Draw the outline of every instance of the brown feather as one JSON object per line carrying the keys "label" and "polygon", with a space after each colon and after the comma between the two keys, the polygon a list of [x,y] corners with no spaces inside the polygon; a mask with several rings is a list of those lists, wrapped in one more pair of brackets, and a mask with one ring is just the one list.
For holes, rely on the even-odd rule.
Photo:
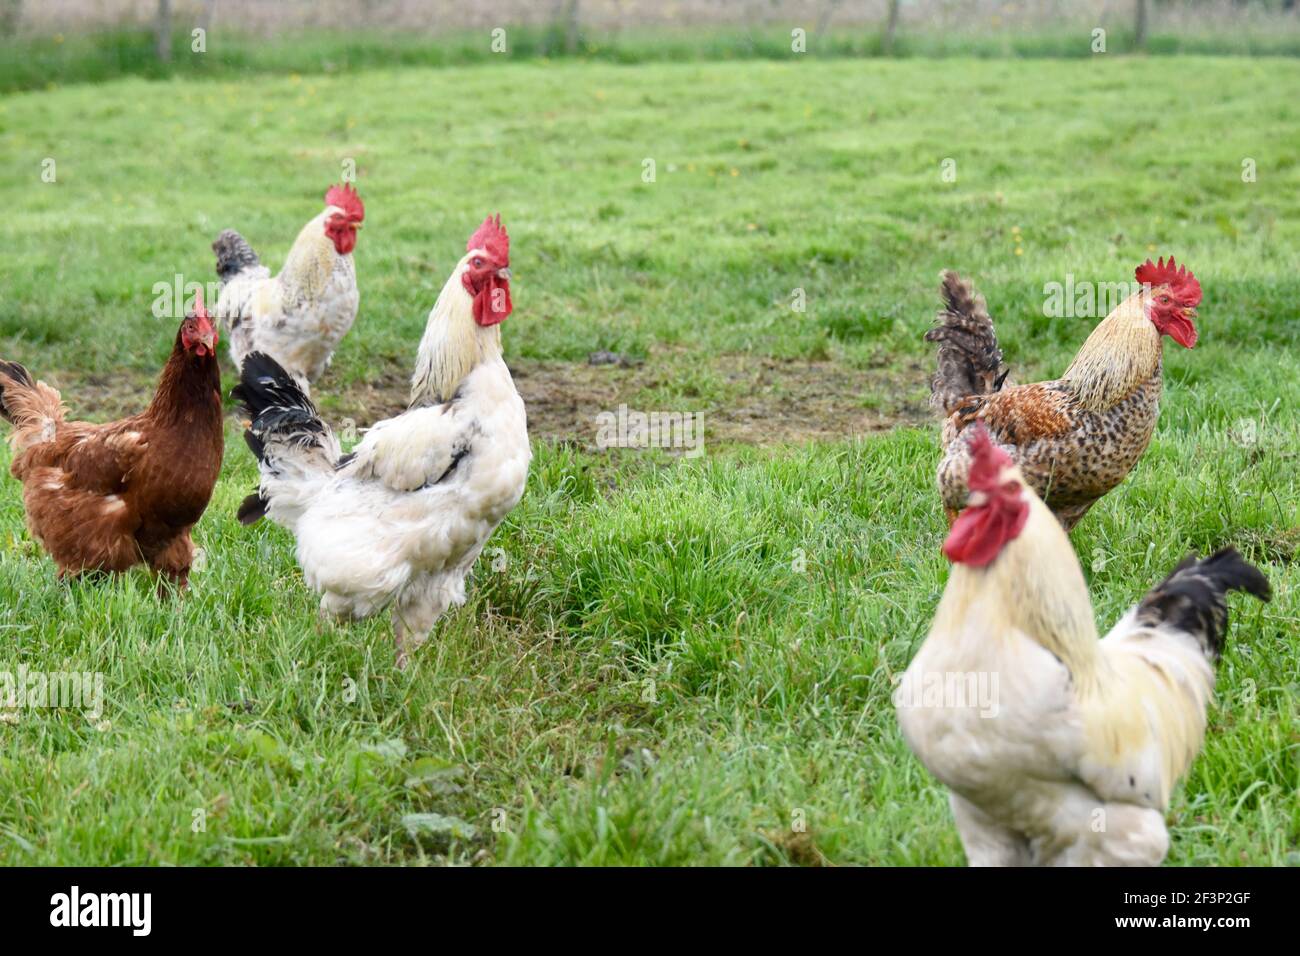
{"label": "brown feather", "polygon": [[142,562],[184,585],[193,553],[190,529],[207,507],[219,471],[223,448],[223,425],[218,362],[212,354],[201,357],[185,351],[179,332],[150,407],[141,414],[103,425],[67,421],[58,393],[44,384],[4,374],[3,404],[16,429],[11,439],[17,451],[11,471],[21,482],[29,529],[55,560],[60,576],[94,570],[121,571]]}
{"label": "brown feather", "polygon": [[1106,493],[1123,481],[1147,447],[1155,427],[1162,384],[1160,336],[1146,314],[1140,292],[1123,301],[1093,330],[1062,379],[1020,386],[1000,381],[1001,357],[985,307],[971,287],[951,273],[944,274],[945,309],[926,339],[940,342],[939,369],[932,384],[932,402],[946,413],[943,429],[944,454],[937,475],[944,506],[950,517],[966,505],[970,457],[963,431],[976,420],[986,424],[994,441],[1021,467],[1025,479],[1068,530]]}
{"label": "brown feather", "polygon": [[941,412],[951,413],[973,396],[987,395],[999,389],[1006,375],[992,320],[988,313],[984,298],[975,291],[973,286],[953,271],[946,271],[942,277],[943,309],[938,313],[935,326],[926,333],[925,341],[938,343],[937,368],[931,383],[931,405]]}

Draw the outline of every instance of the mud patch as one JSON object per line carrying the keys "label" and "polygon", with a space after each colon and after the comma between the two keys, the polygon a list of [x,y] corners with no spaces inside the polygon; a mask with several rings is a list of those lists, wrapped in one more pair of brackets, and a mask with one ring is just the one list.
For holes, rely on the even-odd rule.
{"label": "mud patch", "polygon": [[[702,413],[706,447],[733,445],[761,446],[837,440],[932,421],[924,399],[927,371],[915,362],[862,370],[836,361],[785,360],[749,355],[724,355],[705,360],[696,354],[664,350],[633,366],[515,359],[508,363],[527,408],[530,436],[595,449],[598,415],[626,405],[632,411]],[[313,391],[323,413],[333,423],[350,418],[363,427],[401,412],[406,406],[410,369],[395,360],[370,382],[343,385],[331,371]],[[61,389],[74,417],[106,421],[143,411],[152,397],[156,376],[129,372],[105,377],[61,371],[50,381]],[[235,379],[228,368],[223,370],[223,387],[228,391]]]}
{"label": "mud patch", "polygon": [[48,372],[33,373],[35,377],[45,382],[60,392],[62,400],[68,409],[67,420],[102,422],[113,421],[143,412],[151,402],[158,383],[158,373],[146,373],[138,370],[126,369],[114,374],[87,374],[81,371],[61,369]]}
{"label": "mud patch", "polygon": [[702,412],[706,444],[765,445],[837,440],[930,420],[927,406],[913,394],[926,375],[920,368],[858,370],[839,363],[733,355],[720,356],[706,364],[707,394],[691,394],[693,386],[681,387],[683,369],[693,358],[657,361],[655,356],[635,368],[537,361],[511,363],[512,374],[527,406],[530,434],[594,448],[597,431],[596,416],[603,412],[616,412],[621,404],[638,411]]}

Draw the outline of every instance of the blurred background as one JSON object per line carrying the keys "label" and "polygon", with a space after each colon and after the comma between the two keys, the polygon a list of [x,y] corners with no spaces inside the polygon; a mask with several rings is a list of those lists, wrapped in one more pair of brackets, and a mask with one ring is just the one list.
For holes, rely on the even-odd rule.
{"label": "blurred background", "polygon": [[[504,28],[511,57],[575,57],[626,62],[675,59],[776,58],[790,56],[793,28],[805,30],[807,51],[823,56],[864,57],[886,56],[1085,57],[1094,53],[1095,29],[1105,30],[1106,52],[1300,55],[1300,4],[1295,0],[664,0],[496,0],[474,4],[447,0],[0,0],[0,90],[42,88],[63,82],[93,81],[126,74],[151,76],[255,70],[261,72],[339,72],[371,65],[431,65],[469,63],[494,56],[483,31]],[[199,57],[189,57],[195,27],[221,37]]]}

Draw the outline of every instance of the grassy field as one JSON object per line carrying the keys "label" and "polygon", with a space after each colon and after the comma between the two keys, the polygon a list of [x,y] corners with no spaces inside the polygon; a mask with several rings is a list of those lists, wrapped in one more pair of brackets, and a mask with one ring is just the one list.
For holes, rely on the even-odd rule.
{"label": "grassy field", "polygon": [[[231,78],[250,73],[339,75],[379,67],[438,67],[496,63],[504,58],[494,51],[488,29],[438,32],[363,29],[344,31],[294,30],[270,38],[219,28],[209,31],[203,52],[192,51],[191,25],[186,23],[173,34],[173,60],[159,61],[154,34],[149,29],[121,27],[90,32],[37,34],[0,38],[0,93],[106,80],[129,76]],[[819,59],[876,57],[1093,58],[1092,21],[1021,30],[905,27],[886,55],[880,25],[834,26],[819,34],[812,23],[796,20],[782,26],[637,28],[614,31],[585,28],[574,46],[568,46],[560,26],[507,26],[506,44],[510,61],[555,59],[628,64],[701,61],[762,60],[797,62],[812,55]],[[1300,56],[1300,31],[1290,18],[1269,22],[1156,24],[1145,49],[1151,54]],[[1105,20],[1107,54],[1133,53],[1135,37],[1126,18]],[[792,28],[805,28],[805,51],[793,51]]]}
{"label": "grassy field", "polygon": [[[1299,863],[1300,541],[1300,150],[1295,60],[1101,58],[1083,62],[929,60],[635,65],[531,63],[246,79],[129,80],[0,98],[1,191],[9,240],[0,265],[0,351],[60,388],[73,411],[101,419],[144,404],[175,330],[150,314],[154,283],[211,278],[211,238],[234,225],[276,266],[346,159],[355,159],[368,214],[357,252],[362,312],[318,391],[329,414],[368,421],[399,403],[427,310],[482,215],[499,209],[512,235],[515,307],[504,336],[537,439],[528,492],[478,566],[469,604],[445,618],[411,670],[395,673],[388,621],[321,626],[281,529],[238,526],[233,512],[256,478],[232,413],[224,475],[196,535],[207,560],[186,597],[159,601],[143,572],[104,584],[61,584],[25,530],[18,483],[0,485],[0,669],[103,671],[109,704],[99,720],[66,709],[0,714],[0,863],[313,863],[958,864],[964,860],[943,792],[909,753],[897,732],[889,690],[924,636],[947,574],[933,473],[938,439],[923,410],[931,357],[921,338],[934,312],[938,271],[952,266],[978,279],[1018,380],[1058,375],[1095,320],[1043,317],[1044,282],[1125,280],[1147,255],[1175,253],[1194,268],[1205,290],[1195,351],[1169,346],[1163,412],[1153,445],[1131,478],[1093,510],[1073,535],[1105,627],[1188,551],[1233,544],[1266,568],[1278,594],[1268,607],[1238,599],[1207,746],[1171,808],[1172,864]],[[623,400],[634,408],[704,412],[709,452],[691,461],[641,451],[596,452],[594,416]],[[601,348],[629,356],[633,367],[590,369],[586,356]],[[57,183],[41,182],[43,159],[56,160]],[[1243,159],[1256,161],[1257,182],[1242,182]],[[956,160],[956,182],[941,181],[943,160]]]}

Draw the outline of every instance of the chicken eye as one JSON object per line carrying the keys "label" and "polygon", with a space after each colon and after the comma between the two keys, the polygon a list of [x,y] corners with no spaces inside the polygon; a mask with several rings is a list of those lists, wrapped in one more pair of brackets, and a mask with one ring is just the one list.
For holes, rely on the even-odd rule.
{"label": "chicken eye", "polygon": [[483,259],[480,257],[475,257],[472,261],[472,265],[476,268],[481,268],[483,265]]}

